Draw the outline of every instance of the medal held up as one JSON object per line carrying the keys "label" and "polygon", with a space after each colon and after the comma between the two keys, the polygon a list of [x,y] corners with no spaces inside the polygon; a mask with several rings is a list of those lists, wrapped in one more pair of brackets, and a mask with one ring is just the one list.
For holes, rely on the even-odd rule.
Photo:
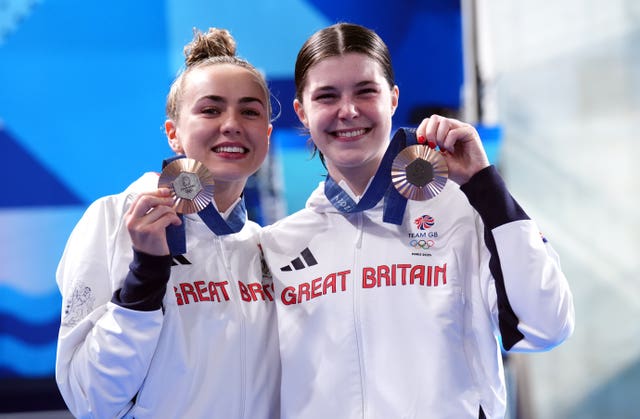
{"label": "medal held up", "polygon": [[168,188],[171,192],[174,202],[173,206],[178,213],[185,214],[197,213],[206,207],[213,200],[214,186],[214,181],[211,172],[199,161],[185,157],[174,160],[163,168],[158,183],[158,188]]}
{"label": "medal held up", "polygon": [[448,167],[444,158],[441,153],[422,144],[409,145],[399,152],[393,161],[391,169],[391,180],[395,188],[401,195],[410,200],[423,201],[430,199],[438,195],[444,187],[448,178]]}

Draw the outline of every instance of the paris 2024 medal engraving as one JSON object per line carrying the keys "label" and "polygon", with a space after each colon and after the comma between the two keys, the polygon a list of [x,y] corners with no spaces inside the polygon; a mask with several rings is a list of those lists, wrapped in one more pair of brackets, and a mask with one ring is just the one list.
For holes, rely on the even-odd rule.
{"label": "paris 2024 medal engraving", "polygon": [[173,206],[178,213],[189,214],[198,212],[205,208],[213,199],[214,187],[214,181],[211,172],[200,162],[196,160],[188,158],[180,158],[168,164],[163,170],[160,176],[158,184],[158,188],[168,188],[171,192],[174,202]]}

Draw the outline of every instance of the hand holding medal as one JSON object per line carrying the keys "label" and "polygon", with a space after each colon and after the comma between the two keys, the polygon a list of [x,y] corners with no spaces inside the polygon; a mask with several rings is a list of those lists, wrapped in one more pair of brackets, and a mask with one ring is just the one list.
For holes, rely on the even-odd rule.
{"label": "hand holding medal", "polygon": [[205,208],[212,200],[214,189],[214,180],[210,171],[200,162],[196,160],[188,158],[179,158],[166,165],[163,169],[158,182],[158,188],[168,188],[171,192],[174,202],[173,207],[178,213],[189,214],[198,212]]}
{"label": "hand holding medal", "polygon": [[490,165],[489,161],[478,133],[472,125],[458,120],[437,115],[432,115],[422,121],[416,131],[417,135],[425,138],[431,148],[439,147],[441,156],[445,159],[448,169],[448,178],[461,185],[465,184],[476,173]]}

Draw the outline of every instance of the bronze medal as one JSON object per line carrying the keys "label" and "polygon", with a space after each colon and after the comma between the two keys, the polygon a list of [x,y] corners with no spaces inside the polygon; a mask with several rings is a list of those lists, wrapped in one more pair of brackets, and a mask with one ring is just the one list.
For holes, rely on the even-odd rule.
{"label": "bronze medal", "polygon": [[158,182],[158,187],[166,188],[170,189],[174,200],[173,206],[178,213],[189,214],[198,212],[205,208],[213,199],[214,187],[214,181],[213,176],[209,170],[200,162],[196,160],[188,158],[180,158],[170,163],[163,169]]}
{"label": "bronze medal", "polygon": [[391,174],[392,183],[401,195],[411,200],[422,201],[430,199],[439,194],[446,184],[448,177],[448,167],[444,158],[441,153],[432,149],[427,146],[418,144],[407,147],[398,154],[392,163]]}

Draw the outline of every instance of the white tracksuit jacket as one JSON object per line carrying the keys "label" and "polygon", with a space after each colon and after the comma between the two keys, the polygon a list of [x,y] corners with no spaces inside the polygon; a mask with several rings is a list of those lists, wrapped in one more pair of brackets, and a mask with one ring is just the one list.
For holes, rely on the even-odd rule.
{"label": "white tracksuit jacket", "polygon": [[57,280],[63,299],[56,368],[56,378],[62,395],[72,413],[81,418],[274,418],[279,417],[280,369],[272,284],[269,278],[263,280],[256,224],[248,221],[239,233],[222,236],[213,234],[196,214],[185,216],[187,253],[174,258],[161,309],[142,311],[123,307],[111,301],[114,292],[122,286],[133,258],[132,245],[123,217],[138,192],[157,188],[158,174],[148,173],[122,193],[99,199],[90,206],[71,234],[57,271]]}
{"label": "white tracksuit jacket", "polygon": [[425,202],[409,201],[401,227],[382,222],[382,202],[370,210],[350,215],[340,214],[325,197],[322,183],[309,198],[306,208],[261,231],[262,248],[274,279],[282,366],[282,418],[365,418],[370,419],[429,418],[499,418],[504,416],[506,400],[500,341],[506,349],[526,351],[548,350],[572,334],[574,319],[572,296],[557,257],[536,226],[510,196],[494,167],[478,172],[463,188],[450,181],[438,196]]}

